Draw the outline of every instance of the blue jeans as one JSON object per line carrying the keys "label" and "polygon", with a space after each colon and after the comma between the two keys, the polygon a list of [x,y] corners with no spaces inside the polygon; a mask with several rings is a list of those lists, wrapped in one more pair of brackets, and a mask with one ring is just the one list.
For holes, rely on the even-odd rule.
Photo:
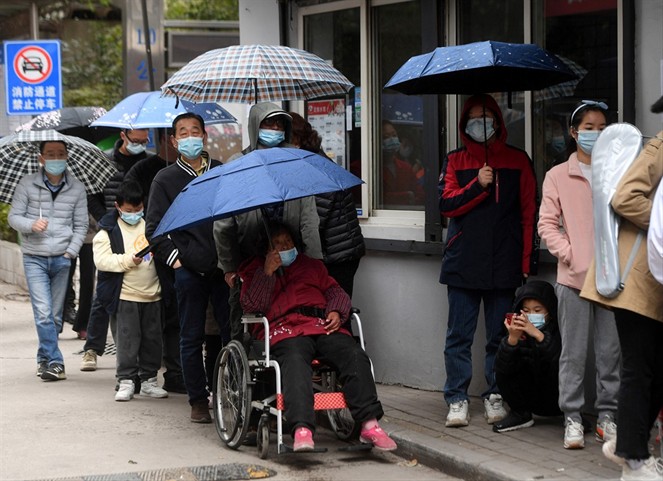
{"label": "blue jeans", "polygon": [[71,259],[60,256],[51,257],[28,255],[23,254],[23,260],[25,273],[30,296],[39,344],[37,355],[37,363],[46,362],[50,365],[54,363],[64,364],[63,356],[58,346],[58,334],[62,328],[62,318],[64,302],[67,288],[69,271],[71,264]]}
{"label": "blue jeans", "polygon": [[202,348],[205,340],[205,321],[208,304],[211,302],[215,318],[219,325],[223,342],[227,343],[230,338],[228,303],[229,289],[220,270],[218,275],[208,276],[203,276],[185,267],[181,267],[175,270],[175,288],[177,297],[180,326],[180,352],[182,367],[182,372],[189,399],[190,404],[207,399],[209,394],[206,387],[206,378],[202,352]]}
{"label": "blue jeans", "polygon": [[515,289],[481,290],[468,289],[448,286],[448,295],[449,311],[445,350],[445,364],[447,377],[444,389],[445,400],[449,404],[468,399],[468,390],[472,377],[472,345],[476,329],[480,305],[483,299],[486,330],[486,339],[484,368],[485,378],[488,388],[482,393],[482,397],[488,397],[491,393],[499,393],[494,368],[494,362],[501,338],[505,335],[505,329],[503,324],[506,313],[510,311],[513,300]]}

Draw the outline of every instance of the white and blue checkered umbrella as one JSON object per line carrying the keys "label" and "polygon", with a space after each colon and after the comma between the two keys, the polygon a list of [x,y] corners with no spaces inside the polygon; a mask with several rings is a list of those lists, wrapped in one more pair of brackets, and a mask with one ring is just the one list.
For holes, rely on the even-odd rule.
{"label": "white and blue checkered umbrella", "polygon": [[254,45],[238,45],[209,51],[195,58],[173,75],[161,88],[165,96],[176,95],[180,98],[194,102],[215,102],[256,103],[268,101],[297,100],[306,100],[324,97],[344,95],[353,85],[344,75],[321,58],[307,51],[284,46]]}
{"label": "white and blue checkered umbrella", "polygon": [[38,161],[40,141],[62,141],[66,144],[68,153],[67,165],[68,169],[77,179],[83,183],[88,194],[100,193],[116,170],[107,157],[99,148],[89,142],[79,138],[65,135],[53,130],[19,132],[0,138],[0,202],[11,203],[14,191],[19,181],[23,176],[38,171],[40,165]]}

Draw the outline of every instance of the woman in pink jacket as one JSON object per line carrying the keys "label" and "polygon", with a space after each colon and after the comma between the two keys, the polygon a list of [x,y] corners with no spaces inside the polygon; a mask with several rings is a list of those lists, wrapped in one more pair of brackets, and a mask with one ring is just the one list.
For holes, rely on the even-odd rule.
{"label": "woman in pink jacket", "polygon": [[542,199],[539,215],[538,231],[551,253],[558,258],[557,281],[555,288],[558,301],[558,319],[562,345],[559,367],[559,406],[565,417],[564,447],[568,449],[584,448],[584,430],[581,412],[585,402],[584,394],[585,366],[591,336],[593,340],[597,375],[595,408],[598,412],[596,438],[600,443],[615,436],[616,430],[615,418],[619,385],[620,346],[613,313],[579,296],[593,255],[594,238],[591,181],[591,155],[594,142],[606,125],[606,106],[603,102],[583,101],[572,113],[570,120],[570,134],[578,146],[567,161],[549,170],[543,182]]}

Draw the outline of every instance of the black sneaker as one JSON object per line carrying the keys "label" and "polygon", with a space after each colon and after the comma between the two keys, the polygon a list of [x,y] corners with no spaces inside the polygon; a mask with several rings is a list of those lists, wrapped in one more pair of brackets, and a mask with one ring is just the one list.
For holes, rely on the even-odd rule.
{"label": "black sneaker", "polygon": [[38,366],[36,373],[37,377],[41,377],[42,373],[46,370],[48,366],[48,362],[47,361],[43,361],[39,363]]}
{"label": "black sneaker", "polygon": [[64,365],[55,363],[50,365],[45,369],[41,375],[41,379],[45,381],[55,381],[62,380],[66,379],[66,377]]}
{"label": "black sneaker", "polygon": [[493,432],[502,433],[516,430],[532,426],[534,423],[531,413],[527,412],[518,413],[518,412],[511,410],[504,419],[493,424]]}

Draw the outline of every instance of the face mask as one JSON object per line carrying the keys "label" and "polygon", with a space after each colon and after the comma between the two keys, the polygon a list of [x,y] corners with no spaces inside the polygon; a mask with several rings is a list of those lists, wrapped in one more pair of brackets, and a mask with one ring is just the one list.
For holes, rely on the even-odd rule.
{"label": "face mask", "polygon": [[195,137],[191,136],[178,140],[178,150],[180,154],[188,159],[196,159],[201,153],[203,149],[203,141],[202,137]]}
{"label": "face mask", "polygon": [[142,211],[134,213],[127,213],[120,210],[119,209],[120,215],[123,221],[130,225],[135,225],[140,221],[143,216],[144,212]]}
{"label": "face mask", "polygon": [[382,149],[386,152],[395,152],[399,150],[400,146],[400,141],[398,137],[396,136],[391,136],[393,137],[389,137],[382,140]]}
{"label": "face mask", "polygon": [[[468,120],[465,130],[465,133],[477,142],[484,142],[492,137],[495,132],[493,125],[493,119],[488,117],[481,117]],[[485,137],[484,134],[484,119],[485,121]]]}
{"label": "face mask", "polygon": [[285,268],[289,266],[294,262],[296,258],[298,253],[296,247],[292,247],[294,248],[284,251],[280,251],[279,254],[281,258],[282,264]]}
{"label": "face mask", "polygon": [[533,326],[537,328],[538,328],[542,327],[545,323],[545,314],[539,313],[531,313],[527,314],[528,319]]}
{"label": "face mask", "polygon": [[550,144],[552,149],[556,152],[560,153],[564,151],[566,147],[566,142],[564,136],[554,136],[556,137],[552,137]]}
{"label": "face mask", "polygon": [[277,130],[265,129],[259,129],[259,135],[258,139],[260,143],[268,147],[274,147],[282,143],[285,139],[285,132]]}
{"label": "face mask", "polygon": [[127,151],[132,155],[138,155],[146,151],[146,145],[138,143],[133,143],[129,142],[126,146]]}
{"label": "face mask", "polygon": [[67,163],[67,159],[45,159],[44,169],[48,173],[54,175],[60,175],[65,172]]}
{"label": "face mask", "polygon": [[591,155],[594,145],[601,131],[595,130],[587,131],[589,130],[578,130],[578,136],[577,143],[581,150],[587,155]]}

